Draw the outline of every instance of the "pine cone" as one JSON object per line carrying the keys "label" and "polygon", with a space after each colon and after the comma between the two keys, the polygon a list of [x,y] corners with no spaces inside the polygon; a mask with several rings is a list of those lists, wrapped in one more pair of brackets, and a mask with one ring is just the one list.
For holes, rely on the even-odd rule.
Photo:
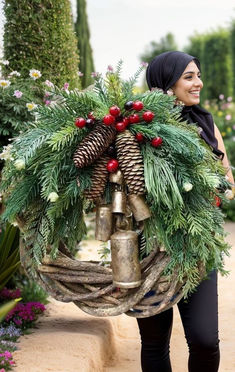
{"label": "pine cone", "polygon": [[88,199],[92,201],[99,199],[103,195],[108,177],[109,173],[106,166],[108,161],[110,158],[106,155],[102,155],[96,162],[94,165],[91,181],[92,181],[91,188],[84,191],[84,196]]}
{"label": "pine cone", "polygon": [[116,142],[115,146],[117,151],[117,156],[119,163],[120,168],[123,173],[125,181],[128,187],[129,192],[133,194],[145,194],[144,167],[143,160],[139,145],[135,138],[129,130],[125,130],[125,131],[117,135]]}
{"label": "pine cone", "polygon": [[98,124],[93,131],[88,134],[82,141],[78,146],[78,147],[74,154],[73,159],[76,167],[79,168],[92,164],[95,160],[99,158],[100,156],[108,147],[113,141],[115,137],[116,132],[115,128],[111,126],[107,126]]}

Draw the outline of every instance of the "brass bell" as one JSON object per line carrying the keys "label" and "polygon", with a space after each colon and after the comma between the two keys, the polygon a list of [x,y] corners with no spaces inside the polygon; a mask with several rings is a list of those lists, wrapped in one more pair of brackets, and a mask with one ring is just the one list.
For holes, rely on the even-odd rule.
{"label": "brass bell", "polygon": [[150,217],[151,215],[150,209],[146,203],[143,195],[131,194],[129,194],[128,197],[128,202],[132,212],[136,221],[142,221]]}
{"label": "brass bell", "polygon": [[122,185],[123,183],[123,176],[122,172],[118,169],[116,172],[110,173],[109,180],[111,183],[115,183],[119,185]]}
{"label": "brass bell", "polygon": [[112,212],[115,213],[120,213],[125,214],[126,212],[126,195],[124,191],[122,191],[120,186],[116,186],[115,189],[112,194]]}
{"label": "brass bell", "polygon": [[118,287],[123,288],[133,288],[137,287],[141,285],[141,269],[139,260],[138,255],[138,235],[136,232],[128,230],[120,230],[111,235],[111,252],[112,262],[113,284]]}
{"label": "brass bell", "polygon": [[96,221],[95,238],[98,240],[103,241],[105,242],[109,240],[112,233],[112,214],[111,205],[101,205],[97,207],[96,214]]}

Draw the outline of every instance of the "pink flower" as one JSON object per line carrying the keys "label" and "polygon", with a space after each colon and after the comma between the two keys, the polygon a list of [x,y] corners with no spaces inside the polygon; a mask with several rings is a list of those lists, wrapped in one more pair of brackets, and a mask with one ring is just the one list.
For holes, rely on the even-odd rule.
{"label": "pink flower", "polygon": [[0,368],[0,372],[6,372],[4,368],[2,368],[1,370]]}
{"label": "pink flower", "polygon": [[48,87],[54,87],[54,85],[51,81],[47,80],[44,82]]}
{"label": "pink flower", "polygon": [[99,73],[97,72],[92,72],[91,75],[91,77],[96,78],[94,77],[98,77]]}
{"label": "pink flower", "polygon": [[44,95],[44,97],[48,97],[52,94],[50,92],[46,91]]}
{"label": "pink flower", "polygon": [[222,94],[220,94],[219,97],[220,100],[223,100],[224,99],[224,95]]}
{"label": "pink flower", "polygon": [[141,64],[141,66],[146,67],[148,66],[148,62],[142,61]]}
{"label": "pink flower", "polygon": [[81,71],[78,71],[78,76],[81,77],[84,75]]}
{"label": "pink flower", "polygon": [[8,351],[5,351],[4,354],[4,356],[8,358],[12,358],[12,354]]}
{"label": "pink flower", "polygon": [[235,125],[233,125],[233,129],[235,130]]}
{"label": "pink flower", "polygon": [[229,104],[231,103],[224,103],[221,105],[221,109],[224,110],[228,109],[231,105]]}
{"label": "pink flower", "polygon": [[110,65],[108,65],[107,68],[108,72],[113,72],[113,67]]}
{"label": "pink flower", "polygon": [[14,96],[17,98],[21,98],[23,94],[21,91],[17,90],[14,91]]}
{"label": "pink flower", "polygon": [[229,114],[228,113],[225,117],[226,120],[231,120],[232,116]]}
{"label": "pink flower", "polygon": [[64,85],[63,89],[66,90],[68,90],[69,86],[69,83],[66,82]]}
{"label": "pink flower", "polygon": [[230,102],[231,102],[233,98],[230,96],[228,98],[227,96],[227,101]]}
{"label": "pink flower", "polygon": [[10,365],[12,365],[16,363],[12,360],[10,361],[9,362]]}
{"label": "pink flower", "polygon": [[50,100],[46,100],[45,103],[45,105],[49,106],[51,103],[51,101]]}

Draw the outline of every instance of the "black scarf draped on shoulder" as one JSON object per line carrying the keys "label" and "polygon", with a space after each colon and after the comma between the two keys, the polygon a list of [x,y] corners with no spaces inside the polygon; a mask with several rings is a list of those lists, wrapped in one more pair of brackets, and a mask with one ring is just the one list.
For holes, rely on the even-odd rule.
{"label": "black scarf draped on shoulder", "polygon": [[[149,89],[156,88],[162,89],[164,93],[174,85],[180,77],[187,66],[192,61],[194,61],[200,71],[200,63],[197,58],[182,52],[176,51],[171,52],[166,52],[161,54],[156,57],[149,63],[146,74],[146,78]],[[215,136],[214,129],[214,124],[212,115],[209,112],[198,105],[194,105],[192,106],[184,106],[182,113],[182,118],[190,123],[196,123],[201,129],[200,136],[204,139],[207,144],[211,146],[212,150],[218,157],[223,158],[224,154],[218,148],[218,142]]]}

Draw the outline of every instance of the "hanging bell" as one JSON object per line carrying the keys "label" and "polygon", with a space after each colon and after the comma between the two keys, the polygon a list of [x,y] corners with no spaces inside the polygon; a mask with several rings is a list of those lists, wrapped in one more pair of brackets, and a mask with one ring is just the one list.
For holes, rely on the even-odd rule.
{"label": "hanging bell", "polygon": [[115,183],[119,185],[122,185],[123,183],[123,176],[122,172],[118,169],[116,172],[110,173],[109,180],[111,183]]}
{"label": "hanging bell", "polygon": [[111,235],[111,252],[112,262],[113,284],[118,287],[123,288],[133,288],[137,287],[141,285],[141,270],[140,263],[138,257],[138,235],[136,232],[128,230],[120,230]]}
{"label": "hanging bell", "polygon": [[151,215],[150,209],[146,203],[143,195],[131,194],[129,194],[128,197],[128,202],[132,212],[136,221],[142,221],[150,217]]}
{"label": "hanging bell", "polygon": [[95,238],[98,240],[105,242],[109,240],[112,233],[112,214],[111,205],[101,205],[97,207],[96,214],[96,221]]}
{"label": "hanging bell", "polygon": [[115,213],[120,213],[125,214],[126,212],[126,196],[125,192],[117,188],[120,188],[117,186],[113,192],[112,195],[112,212]]}

